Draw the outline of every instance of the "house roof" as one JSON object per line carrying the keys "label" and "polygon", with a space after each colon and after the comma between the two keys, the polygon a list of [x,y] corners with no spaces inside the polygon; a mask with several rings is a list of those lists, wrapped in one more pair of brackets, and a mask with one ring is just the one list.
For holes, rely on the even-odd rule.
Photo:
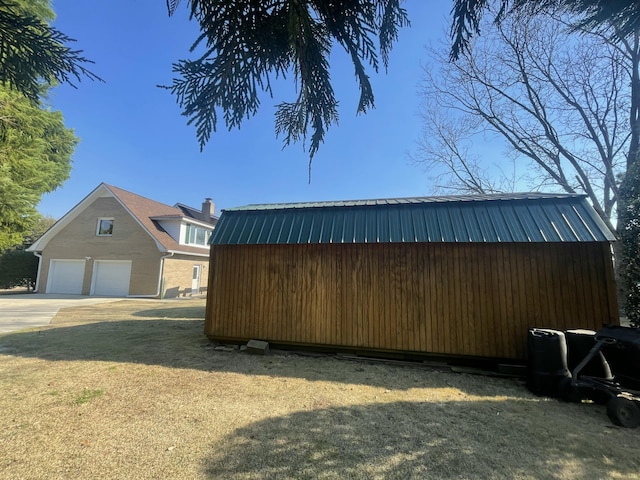
{"label": "house roof", "polygon": [[[169,252],[173,252],[203,254],[203,248],[181,245],[168,233],[164,230],[158,220],[163,219],[180,219],[185,218],[181,209],[164,204],[110,185],[103,184],[135,218],[162,248],[160,249]],[[194,219],[188,217],[190,222],[194,224]],[[204,222],[195,220],[196,222],[205,224]]]}
{"label": "house roof", "polygon": [[483,242],[601,242],[615,241],[615,237],[582,195],[568,194],[517,193],[511,194],[397,198],[365,200],[250,205],[223,210],[210,244],[275,244],[350,243]]}
{"label": "house roof", "polygon": [[200,247],[181,245],[163,228],[159,220],[179,220],[186,219],[190,222],[211,227],[214,222],[208,223],[186,216],[181,208],[170,206],[105,183],[101,184],[57,222],[27,250],[32,251],[42,251],[48,242],[58,230],[66,225],[90,204],[98,198],[108,196],[115,198],[131,215],[152,238],[160,251],[165,252],[183,253],[201,255],[208,255],[207,251]]}
{"label": "house roof", "polygon": [[[191,218],[197,220],[201,219],[203,215],[201,210],[179,203],[177,203],[174,207],[178,209],[182,212],[182,216]],[[206,223],[209,223],[215,225],[218,219],[218,217],[211,215]]]}

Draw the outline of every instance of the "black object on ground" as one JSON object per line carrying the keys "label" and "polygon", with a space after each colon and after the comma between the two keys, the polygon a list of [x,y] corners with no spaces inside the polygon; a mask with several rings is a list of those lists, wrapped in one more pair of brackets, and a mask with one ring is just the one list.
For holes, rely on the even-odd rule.
{"label": "black object on ground", "polygon": [[570,377],[570,373],[567,363],[567,347],[564,333],[558,330],[533,328],[528,331],[527,387],[532,392],[538,395],[555,397],[559,396],[558,385],[562,379]]}
{"label": "black object on ground", "polygon": [[[634,428],[640,426],[640,329],[618,326],[607,326],[595,333],[593,345],[580,362],[571,371],[571,381],[561,380],[559,384],[559,396],[568,401],[580,401],[584,398],[589,398],[596,402],[607,405],[607,415],[614,424],[627,428]],[[610,369],[609,374],[598,359],[603,356]],[[602,369],[598,376],[598,368]]]}

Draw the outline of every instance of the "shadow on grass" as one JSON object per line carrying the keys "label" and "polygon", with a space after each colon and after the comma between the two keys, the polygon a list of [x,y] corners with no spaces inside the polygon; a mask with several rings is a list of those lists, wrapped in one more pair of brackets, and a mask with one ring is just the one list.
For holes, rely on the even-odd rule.
{"label": "shadow on grass", "polygon": [[[133,363],[210,371],[230,372],[242,374],[302,378],[312,381],[332,381],[397,389],[406,389],[427,387],[442,388],[457,388],[479,395],[511,395],[525,392],[519,383],[512,380],[493,379],[492,383],[481,377],[463,380],[454,375],[440,375],[422,365],[391,365],[378,362],[354,361],[330,355],[318,356],[299,355],[291,352],[272,352],[264,356],[255,356],[237,351],[218,351],[204,334],[204,321],[187,319],[141,320],[101,321],[76,325],[54,325],[36,330],[14,332],[0,336],[0,354],[42,359],[52,361],[97,361]],[[496,391],[496,386],[501,384],[512,391],[507,393]],[[149,312],[138,312],[141,317],[151,314]]]}
{"label": "shadow on grass", "polygon": [[35,357],[55,361],[91,360],[100,361],[129,362],[153,365],[161,365],[179,368],[190,364],[196,354],[201,353],[202,345],[209,343],[203,333],[204,320],[159,320],[128,320],[88,323],[76,325],[53,325],[36,330],[20,331],[0,336],[0,353],[28,357]]}
{"label": "shadow on grass", "polygon": [[203,319],[205,315],[205,306],[187,307],[179,306],[181,307],[151,309],[134,312],[131,314],[136,317],[151,318],[168,318],[172,319],[176,318],[189,319]]}
{"label": "shadow on grass", "polygon": [[556,424],[552,418],[533,419],[535,411],[541,409],[532,404],[531,411],[522,413],[524,400],[437,403],[417,402],[401,402],[320,409],[267,419],[236,430],[212,448],[212,453],[204,468],[209,478],[391,478],[395,479],[506,478],[606,478],[610,472],[616,472],[621,479],[637,475],[638,465],[631,446],[621,448],[620,442],[628,441],[628,432],[618,431],[607,432],[608,444],[603,446],[601,434],[577,438],[569,417]]}

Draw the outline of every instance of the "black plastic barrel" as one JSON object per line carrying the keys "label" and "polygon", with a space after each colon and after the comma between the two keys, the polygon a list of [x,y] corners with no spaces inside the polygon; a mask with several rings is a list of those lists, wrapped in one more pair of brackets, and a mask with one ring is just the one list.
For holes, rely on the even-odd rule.
{"label": "black plastic barrel", "polygon": [[[569,330],[565,332],[565,336],[567,347],[567,362],[569,370],[572,374],[576,368],[588,354],[595,345],[595,331],[591,330],[578,329],[576,330]],[[579,376],[589,376],[607,379],[612,379],[612,375],[610,367],[602,352],[600,352],[589,361],[579,373]]]}
{"label": "black plastic barrel", "polygon": [[561,379],[570,376],[567,363],[567,347],[564,333],[558,330],[533,328],[528,331],[527,386],[529,390],[535,394],[555,397],[559,395],[558,387]]}

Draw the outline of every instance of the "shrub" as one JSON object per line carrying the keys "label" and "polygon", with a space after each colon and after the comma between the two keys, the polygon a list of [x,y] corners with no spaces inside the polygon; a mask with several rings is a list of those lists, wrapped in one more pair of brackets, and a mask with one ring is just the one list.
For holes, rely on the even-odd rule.
{"label": "shrub", "polygon": [[32,291],[35,287],[38,265],[38,259],[32,253],[21,250],[9,250],[0,254],[0,288],[12,288],[22,286],[26,287]]}

